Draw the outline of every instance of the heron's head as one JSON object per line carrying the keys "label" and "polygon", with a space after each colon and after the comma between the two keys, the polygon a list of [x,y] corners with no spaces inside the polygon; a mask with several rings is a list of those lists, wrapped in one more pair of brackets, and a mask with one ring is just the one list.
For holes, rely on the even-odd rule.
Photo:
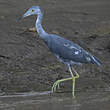
{"label": "heron's head", "polygon": [[33,6],[27,10],[24,15],[19,18],[18,20],[20,20],[22,18],[32,15],[37,15],[41,13],[41,10],[39,6]]}

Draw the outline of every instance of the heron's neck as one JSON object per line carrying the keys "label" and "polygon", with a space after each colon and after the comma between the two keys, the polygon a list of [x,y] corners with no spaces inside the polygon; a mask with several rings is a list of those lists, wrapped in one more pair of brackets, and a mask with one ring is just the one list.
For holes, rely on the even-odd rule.
{"label": "heron's neck", "polygon": [[45,38],[45,37],[47,34],[43,28],[41,24],[42,22],[43,14],[41,13],[43,12],[39,13],[36,21],[36,28],[38,33],[41,38]]}

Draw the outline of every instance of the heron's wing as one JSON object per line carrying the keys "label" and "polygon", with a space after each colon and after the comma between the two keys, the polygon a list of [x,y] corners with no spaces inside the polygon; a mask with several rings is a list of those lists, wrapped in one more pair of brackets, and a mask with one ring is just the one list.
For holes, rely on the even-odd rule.
{"label": "heron's wing", "polygon": [[78,45],[69,40],[66,39],[58,36],[52,36],[50,46],[49,46],[51,51],[55,54],[64,59],[72,60],[73,61],[78,62],[82,62],[86,61],[86,57],[85,59],[83,48],[82,48]]}
{"label": "heron's wing", "polygon": [[56,35],[50,34],[45,41],[45,42],[48,46],[49,48],[52,52],[54,54],[59,58],[63,59],[64,62],[64,60],[68,62],[70,61],[70,62],[72,61],[76,63],[91,63],[95,64],[94,63],[98,65],[99,67],[101,64],[101,63],[98,58],[95,57],[82,48],[77,44],[76,44],[71,41]]}

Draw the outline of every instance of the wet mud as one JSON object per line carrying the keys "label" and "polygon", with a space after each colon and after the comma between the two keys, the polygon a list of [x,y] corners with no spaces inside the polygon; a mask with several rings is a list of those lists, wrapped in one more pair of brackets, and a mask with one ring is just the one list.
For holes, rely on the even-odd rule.
{"label": "wet mud", "polygon": [[[90,1],[86,0],[53,0],[21,0],[23,1],[13,0],[15,1],[10,0],[4,1],[5,0],[0,0],[0,109],[7,110],[12,110],[16,109],[26,110],[44,109],[43,106],[47,105],[47,109],[57,109],[59,108],[64,110],[73,108],[77,110],[81,110],[85,109],[90,110],[96,110],[100,108],[100,110],[109,110],[110,108],[109,104],[110,98],[110,4],[109,0],[94,0]],[[73,41],[73,42],[77,43],[85,49],[90,52],[94,55],[98,57],[102,62],[102,67],[100,68],[95,65],[86,64],[81,66],[74,66],[80,76],[76,83],[76,94],[77,98],[73,101],[71,98],[71,81],[66,82],[61,85],[61,89],[54,94],[53,95],[46,91],[50,91],[52,85],[56,80],[68,77],[70,77],[70,73],[69,73],[64,65],[58,62],[40,38],[36,32],[34,33],[27,30],[28,28],[36,26],[35,25],[36,16],[29,17],[17,23],[17,18],[22,15],[23,15],[26,9],[34,5],[40,5],[44,13],[43,23],[42,24],[45,29],[48,33],[54,33]],[[105,109],[101,108],[105,107]]]}

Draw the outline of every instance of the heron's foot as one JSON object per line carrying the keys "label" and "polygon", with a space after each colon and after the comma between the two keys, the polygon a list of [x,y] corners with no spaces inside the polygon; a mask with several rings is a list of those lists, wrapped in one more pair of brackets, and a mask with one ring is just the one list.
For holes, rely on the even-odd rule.
{"label": "heron's foot", "polygon": [[76,76],[71,77],[69,78],[58,80],[53,84],[52,88],[52,92],[56,92],[57,87],[59,90],[60,86],[60,83],[68,80],[72,80],[73,82],[72,91],[72,95],[74,99],[75,97],[75,82],[78,77],[79,79],[79,75],[77,73]]}
{"label": "heron's foot", "polygon": [[60,82],[62,81],[58,80],[53,84],[52,88],[52,92],[56,92],[57,86],[59,90],[60,86]]}
{"label": "heron's foot", "polygon": [[53,84],[52,88],[52,92],[56,92],[57,87],[59,90],[60,86],[60,83],[68,80],[72,80],[72,76],[71,78],[69,78],[58,80]]}

